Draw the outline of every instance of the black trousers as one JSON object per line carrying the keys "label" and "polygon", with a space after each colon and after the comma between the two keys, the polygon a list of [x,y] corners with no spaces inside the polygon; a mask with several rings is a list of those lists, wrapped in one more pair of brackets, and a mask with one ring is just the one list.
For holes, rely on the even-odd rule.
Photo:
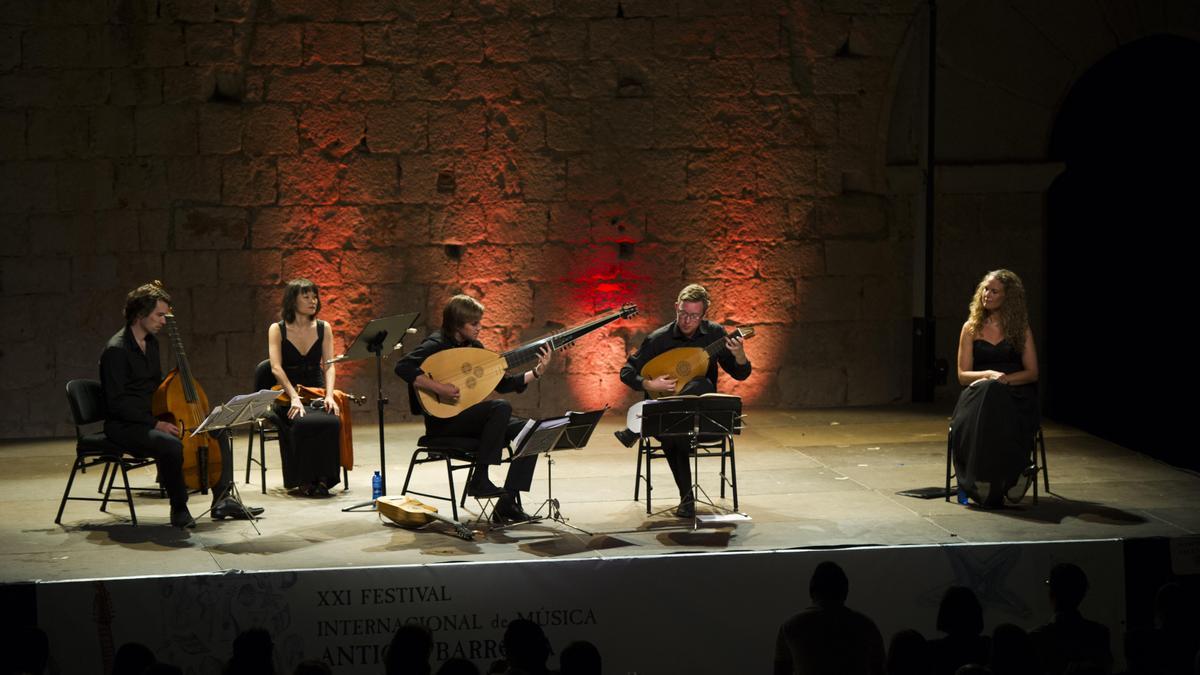
{"label": "black trousers", "polygon": [[[485,400],[467,408],[452,418],[441,418],[425,415],[426,434],[430,436],[478,438],[480,442],[475,461],[475,473],[486,475],[487,466],[501,464],[504,447],[518,434],[527,420],[512,415],[512,406],[506,401],[501,399]],[[536,455],[512,461],[503,486],[510,491],[529,491],[537,460]]]}
{"label": "black trousers", "polygon": [[[179,438],[153,428],[110,424],[105,424],[105,435],[132,456],[141,458],[150,457],[157,461],[159,479],[169,498],[172,509],[186,505],[188,498],[188,489],[183,478],[183,445]],[[221,431],[218,436],[221,450],[222,470],[218,484],[212,487],[214,500],[223,494],[232,481],[233,456],[231,443],[228,431]]]}
{"label": "black trousers", "polygon": [[[690,452],[691,447],[690,440],[685,436],[664,436],[655,438],[661,444],[680,496],[684,500],[692,498],[692,482]],[[715,386],[707,378],[699,378],[689,383],[682,388],[679,395],[699,395],[715,392]],[[711,435],[700,435],[700,441],[712,440],[720,437]]]}

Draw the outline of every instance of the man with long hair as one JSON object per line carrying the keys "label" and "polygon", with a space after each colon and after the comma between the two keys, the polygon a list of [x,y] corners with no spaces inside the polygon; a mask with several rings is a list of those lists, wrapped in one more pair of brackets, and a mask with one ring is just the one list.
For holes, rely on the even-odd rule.
{"label": "man with long hair", "polygon": [[[100,379],[106,402],[105,435],[132,456],[152,457],[157,461],[160,480],[170,499],[170,523],[177,527],[195,527],[195,522],[187,507],[188,493],[183,474],[183,447],[178,426],[153,416],[151,399],[163,380],[157,334],[166,324],[171,308],[170,296],[159,282],[141,285],[127,294],[124,311],[125,327],[110,338],[100,358]],[[232,452],[228,434],[221,434],[222,470],[221,479],[213,488],[212,519],[243,518],[259,514],[264,510],[258,506],[245,508],[226,494],[232,481]]]}
{"label": "man with long hair", "polygon": [[[453,417],[441,418],[426,413],[421,407],[416,393],[417,389],[433,394],[443,401],[456,402],[460,395],[458,386],[437,381],[421,370],[422,363],[429,357],[443,350],[463,347],[484,348],[478,338],[485,306],[471,296],[460,294],[451,298],[444,307],[441,329],[433,332],[395,366],[395,372],[409,384],[410,407],[413,414],[423,414],[427,436],[478,438],[479,442],[472,478],[466,487],[467,494],[476,497],[498,497],[492,516],[496,521],[522,521],[530,518],[519,506],[518,492],[529,491],[537,457],[526,457],[512,462],[503,487],[496,486],[488,475],[490,467],[501,463],[503,449],[519,432],[527,420],[512,415],[512,406],[503,399],[484,400],[463,410]],[[551,358],[551,349],[547,346],[540,352],[537,365],[531,370],[503,377],[494,390],[503,393],[521,393],[534,380],[542,377]]]}

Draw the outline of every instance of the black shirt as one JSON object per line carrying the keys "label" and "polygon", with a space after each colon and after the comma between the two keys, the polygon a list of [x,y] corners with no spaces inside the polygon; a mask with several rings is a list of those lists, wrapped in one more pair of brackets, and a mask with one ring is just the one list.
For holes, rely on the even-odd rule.
{"label": "black shirt", "polygon": [[[395,373],[408,383],[410,406],[410,411],[414,414],[424,414],[417,397],[413,383],[418,375],[423,373],[420,366],[429,356],[447,349],[465,347],[484,348],[482,344],[474,339],[460,344],[451,337],[445,337],[439,329],[430,334],[414,349],[402,358],[395,366]],[[523,373],[503,377],[494,390],[502,393],[521,393],[527,388]]]}
{"label": "black shirt", "polygon": [[[675,348],[693,347],[702,348],[724,340],[726,334],[720,324],[704,319],[690,337],[685,336],[678,327],[676,322],[672,322],[650,333],[644,340],[640,348],[630,355],[620,372],[620,380],[635,391],[644,392],[643,379],[640,373],[645,364],[655,357]],[[739,364],[734,356],[729,350],[722,348],[717,354],[715,359],[710,359],[705,377],[716,387],[718,374],[717,364],[735,379],[740,381],[748,378],[752,369],[751,363]]]}
{"label": "black shirt", "polygon": [[152,414],[152,396],[163,380],[158,342],[154,335],[148,334],[145,339],[145,353],[141,350],[133,336],[130,327],[117,332],[108,342],[100,358],[100,378],[107,408],[106,423],[121,427],[139,426],[153,428],[158,421]]}

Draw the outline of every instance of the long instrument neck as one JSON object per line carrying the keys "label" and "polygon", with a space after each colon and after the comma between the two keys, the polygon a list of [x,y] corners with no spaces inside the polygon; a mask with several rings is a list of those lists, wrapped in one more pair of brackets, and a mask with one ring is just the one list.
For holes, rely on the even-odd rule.
{"label": "long instrument neck", "polygon": [[174,315],[168,315],[166,325],[176,357],[177,369],[182,380],[186,400],[190,403],[196,402],[198,398],[193,378],[183,345],[177,326]]}
{"label": "long instrument neck", "polygon": [[537,359],[539,350],[545,345],[549,345],[553,351],[567,346],[586,334],[603,326],[621,317],[622,311],[616,311],[593,320],[523,345],[502,354],[509,369],[514,369]]}

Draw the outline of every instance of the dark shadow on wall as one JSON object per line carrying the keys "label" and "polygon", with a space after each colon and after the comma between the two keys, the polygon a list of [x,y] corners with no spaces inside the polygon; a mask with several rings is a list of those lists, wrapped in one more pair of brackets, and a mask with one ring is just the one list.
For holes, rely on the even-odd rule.
{"label": "dark shadow on wall", "polygon": [[1200,469],[1200,454],[1192,452],[1191,360],[1200,350],[1190,323],[1197,281],[1194,231],[1200,220],[1196,199],[1200,191],[1200,78],[1200,42],[1160,34],[1118,48],[1087,71],[1072,88],[1055,123],[1050,142],[1051,159],[1065,162],[1066,168],[1049,190],[1047,240],[1047,333],[1041,360],[1052,384],[1042,392],[1049,417],[1177,465]]}

